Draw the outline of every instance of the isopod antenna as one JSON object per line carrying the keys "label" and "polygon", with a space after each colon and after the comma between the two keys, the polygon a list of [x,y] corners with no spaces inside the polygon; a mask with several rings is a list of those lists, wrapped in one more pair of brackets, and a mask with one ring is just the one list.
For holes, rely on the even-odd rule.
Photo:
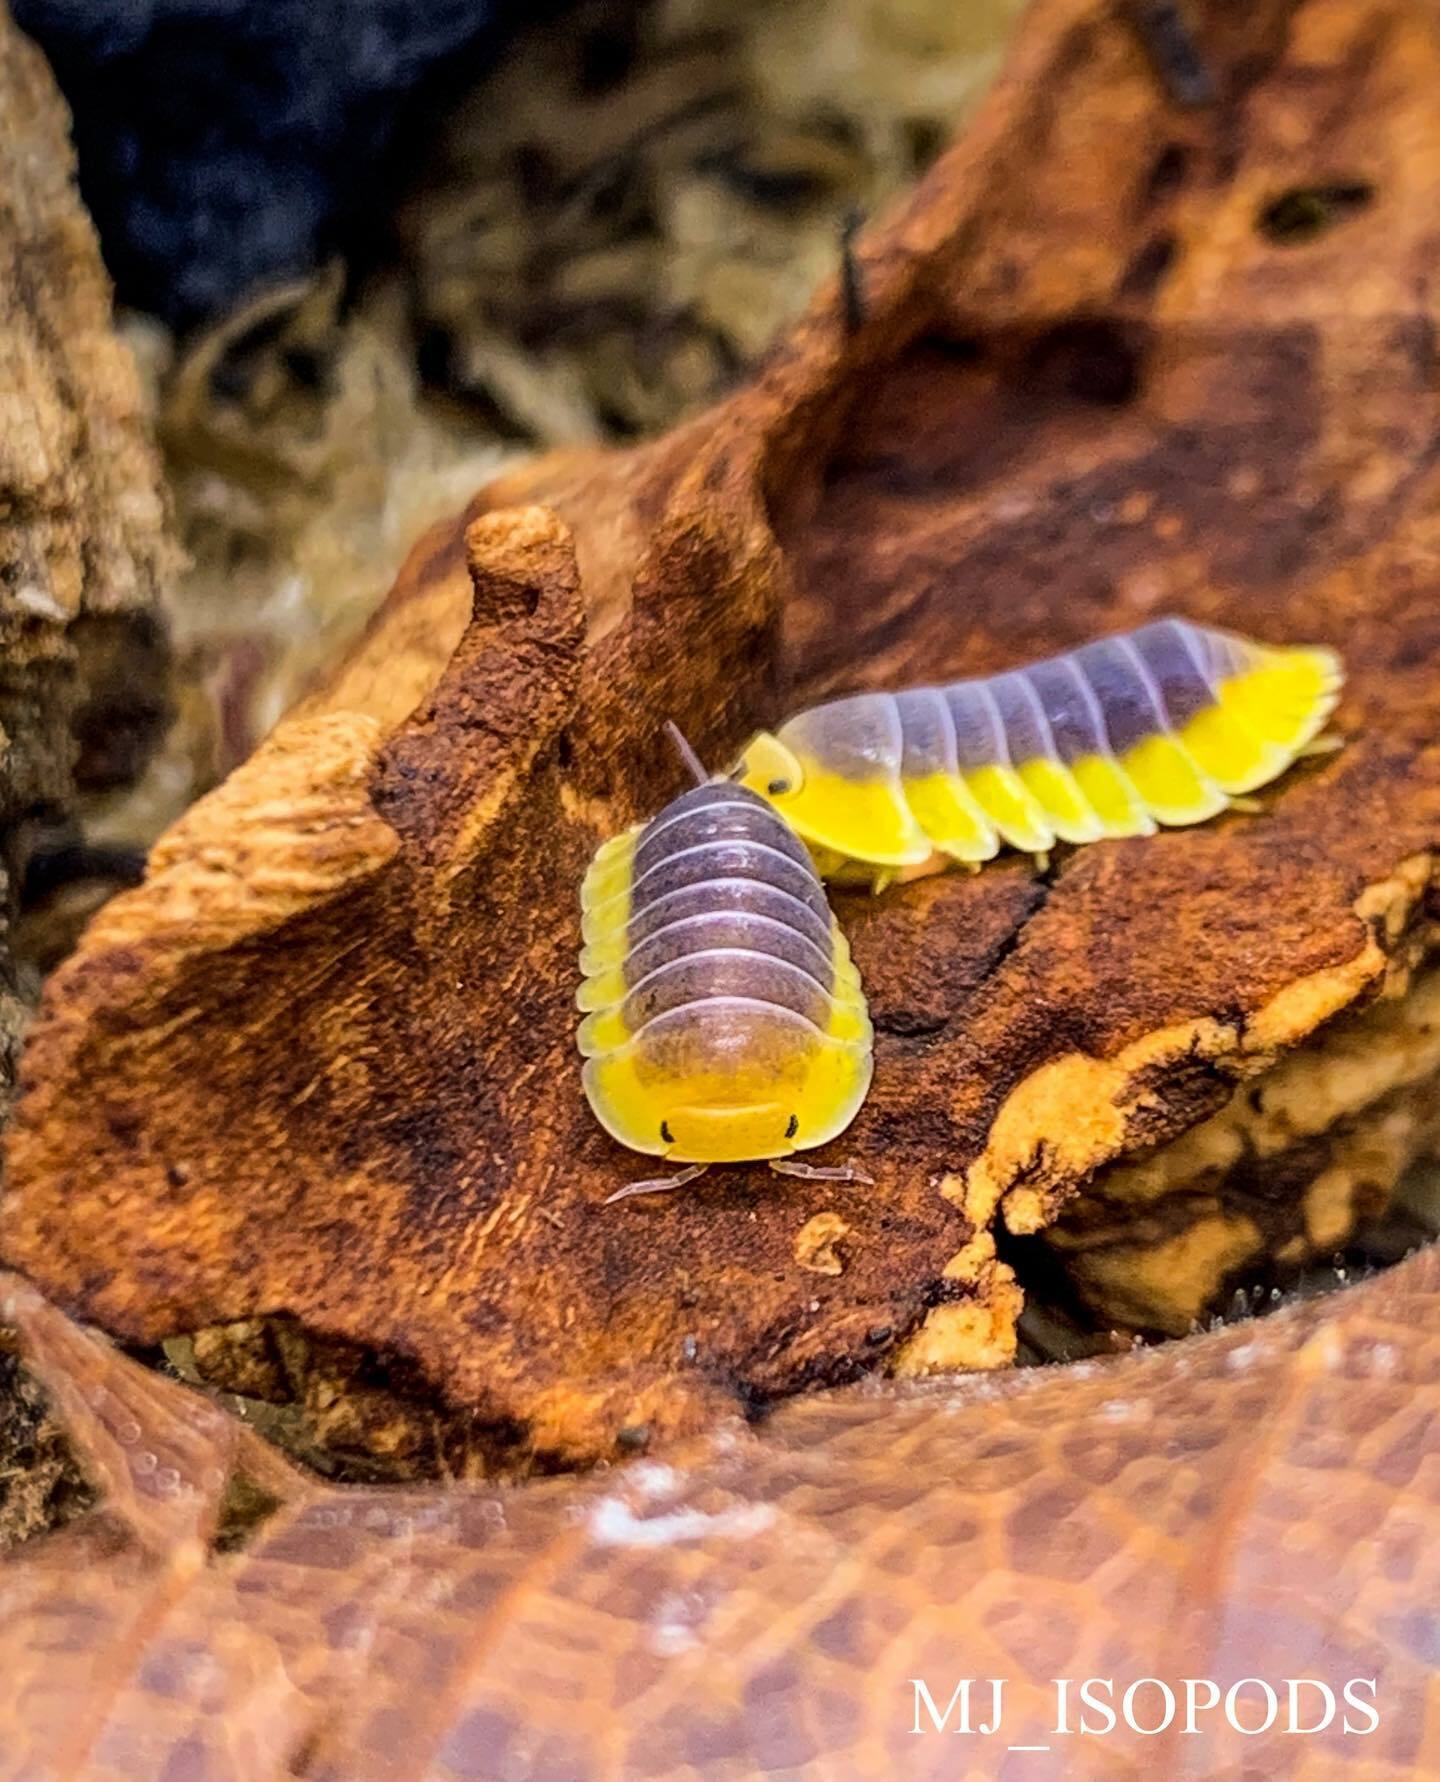
{"label": "isopod antenna", "polygon": [[863,271],[854,247],[854,239],[862,220],[860,210],[852,207],[842,222],[840,240],[840,274],[841,312],[845,334],[856,334],[866,322],[867,310]]}
{"label": "isopod antenna", "polygon": [[708,773],[698,755],[677,725],[672,721],[667,720],[664,728],[681,759],[692,775],[698,786],[708,785],[713,776]]}

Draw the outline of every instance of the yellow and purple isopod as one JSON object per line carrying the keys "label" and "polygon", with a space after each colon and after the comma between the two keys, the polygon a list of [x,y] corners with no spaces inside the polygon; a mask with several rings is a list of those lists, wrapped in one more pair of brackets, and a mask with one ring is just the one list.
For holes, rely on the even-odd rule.
{"label": "yellow and purple isopod", "polygon": [[827,876],[857,862],[893,871],[952,860],[975,864],[995,856],[1002,844],[1043,856],[1057,840],[1085,843],[1203,822],[1283,773],[1317,738],[1338,697],[1343,672],[1336,653],[1320,646],[1268,646],[1177,618],[1167,618],[1012,671],[944,686],[857,695],[814,707],[751,739],[732,778],[767,798],[814,850]]}
{"label": "yellow and purple isopod", "polygon": [[626,1147],[693,1166],[668,1179],[631,1185],[612,1197],[678,1186],[712,1162],[768,1161],[786,1173],[849,1176],[851,1170],[813,1170],[784,1160],[836,1137],[850,1123],[870,1084],[872,1032],[860,979],[806,848],[764,799],[725,780],[712,780],[681,794],[648,823],[609,840],[597,851],[583,882],[582,1022],[578,1034],[586,1096],[602,1125]]}

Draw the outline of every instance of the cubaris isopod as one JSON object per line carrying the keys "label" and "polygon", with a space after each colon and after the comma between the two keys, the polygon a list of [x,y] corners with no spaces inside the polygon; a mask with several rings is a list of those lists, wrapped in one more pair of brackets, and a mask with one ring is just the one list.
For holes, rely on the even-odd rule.
{"label": "cubaris isopod", "polygon": [[713,1163],[765,1161],[783,1173],[856,1180],[850,1167],[818,1168],[792,1161],[793,1153],[825,1144],[851,1124],[872,1078],[872,1031],[859,976],[806,848],[765,799],[726,780],[709,780],[691,755],[699,783],[672,801],[651,821],[610,839],[597,851],[583,882],[582,1022],[578,1034],[586,1096],[601,1125],[628,1148],[687,1166],[673,1176],[629,1185],[609,1199],[681,1186]]}
{"label": "cubaris isopod", "polygon": [[941,686],[859,694],[811,708],[751,740],[731,777],[767,798],[815,851],[827,877],[853,863],[880,868],[879,879],[951,860],[974,865],[993,857],[1003,844],[1043,857],[1057,840],[1077,843],[1152,834],[1158,826],[1196,825],[1244,802],[1244,795],[1278,778],[1300,755],[1329,745],[1319,735],[1338,697],[1342,676],[1339,658],[1324,646],[1269,646],[1172,617],[1008,672]]}

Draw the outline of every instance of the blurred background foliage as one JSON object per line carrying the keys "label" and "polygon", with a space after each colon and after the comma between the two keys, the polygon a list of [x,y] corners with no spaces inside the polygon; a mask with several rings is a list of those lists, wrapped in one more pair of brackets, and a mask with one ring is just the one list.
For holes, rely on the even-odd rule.
{"label": "blurred background foliage", "polygon": [[244,757],[316,670],[362,626],[419,530],[456,507],[510,454],[660,431],[737,380],[834,268],[846,220],[877,209],[931,162],[995,72],[1017,0],[588,0],[523,21],[511,10],[384,1],[346,9],[346,40],[337,44],[333,9],[166,0],[104,8],[26,0],[21,17],[50,53],[75,109],[83,180],[125,308],[123,324],[147,376],[188,566],[171,590],[179,719],[140,787],[89,812],[88,832],[104,845],[136,849]]}

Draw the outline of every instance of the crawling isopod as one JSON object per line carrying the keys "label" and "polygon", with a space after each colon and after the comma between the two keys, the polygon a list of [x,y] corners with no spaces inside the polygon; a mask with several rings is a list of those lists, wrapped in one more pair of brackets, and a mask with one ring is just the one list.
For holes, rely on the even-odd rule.
{"label": "crawling isopod", "polygon": [[1279,776],[1301,755],[1328,746],[1319,734],[1338,697],[1343,672],[1335,653],[1319,646],[1271,647],[1171,617],[1007,673],[935,687],[857,695],[814,707],[751,739],[732,778],[767,798],[814,850],[827,874],[860,862],[889,874],[956,861],[975,864],[995,856],[1002,843],[1043,857],[1057,840],[1083,843],[1203,822]]}
{"label": "crawling isopod", "polygon": [[783,1173],[853,1178],[849,1168],[820,1169],[790,1161],[793,1153],[825,1144],[848,1126],[866,1094],[871,1074],[871,1028],[860,979],[805,847],[765,799],[726,780],[705,780],[668,804],[652,821],[609,840],[596,853],[584,880],[580,1045],[585,1093],[598,1119],[623,1145],[688,1166],[673,1176],[629,1185],[609,1199],[681,1186],[715,1162],[767,1161]]}

